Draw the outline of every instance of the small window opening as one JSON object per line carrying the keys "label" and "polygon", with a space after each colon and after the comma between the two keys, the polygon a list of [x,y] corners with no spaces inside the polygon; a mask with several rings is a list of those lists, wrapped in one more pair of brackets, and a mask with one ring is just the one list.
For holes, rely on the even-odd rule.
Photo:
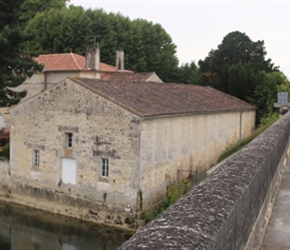
{"label": "small window opening", "polygon": [[72,147],[73,133],[66,133],[66,146],[70,148]]}
{"label": "small window opening", "polygon": [[108,177],[109,175],[109,159],[105,158],[103,158],[102,161],[102,176],[104,177]]}
{"label": "small window opening", "polygon": [[39,150],[34,150],[33,153],[33,167],[35,168],[39,168],[40,158],[40,154]]}

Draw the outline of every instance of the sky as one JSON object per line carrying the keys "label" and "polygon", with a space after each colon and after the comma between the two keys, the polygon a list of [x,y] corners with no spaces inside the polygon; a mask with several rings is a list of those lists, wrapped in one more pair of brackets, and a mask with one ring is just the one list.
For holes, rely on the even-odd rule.
{"label": "sky", "polygon": [[78,6],[80,5],[87,9],[102,9],[106,12],[119,13],[133,20],[139,18],[155,23],[159,23],[171,37],[173,42],[177,47],[177,57],[180,64],[189,63],[193,61],[197,64],[200,59],[204,60],[205,58],[212,49],[216,49],[226,35],[234,31],[239,31],[249,36],[252,41],[263,40],[267,52],[266,59],[270,58],[275,65],[290,79],[290,16],[289,12],[290,8],[290,0],[286,1],[244,1],[233,0],[231,1],[205,1],[181,0],[177,1],[167,0],[126,0],[108,0],[104,1],[92,0],[70,0],[70,4]]}

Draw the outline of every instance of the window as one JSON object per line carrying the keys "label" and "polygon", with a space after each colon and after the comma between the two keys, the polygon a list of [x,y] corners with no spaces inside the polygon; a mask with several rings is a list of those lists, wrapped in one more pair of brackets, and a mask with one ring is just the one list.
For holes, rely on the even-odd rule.
{"label": "window", "polygon": [[33,153],[33,167],[35,168],[39,168],[40,158],[40,154],[39,150],[34,150]]}
{"label": "window", "polygon": [[108,177],[109,175],[109,159],[105,158],[103,158],[102,161],[102,176],[104,177]]}
{"label": "window", "polygon": [[67,147],[71,148],[72,146],[73,133],[66,133],[66,140],[65,144],[66,142],[66,147]]}

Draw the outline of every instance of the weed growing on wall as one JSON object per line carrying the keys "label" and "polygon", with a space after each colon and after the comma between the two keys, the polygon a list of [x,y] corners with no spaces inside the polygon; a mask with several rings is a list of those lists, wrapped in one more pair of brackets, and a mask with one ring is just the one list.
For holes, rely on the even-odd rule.
{"label": "weed growing on wall", "polygon": [[8,161],[10,157],[10,143],[7,143],[0,151],[0,161]]}
{"label": "weed growing on wall", "polygon": [[141,219],[142,219],[147,223],[152,220],[158,215],[168,208],[169,206],[173,204],[192,188],[196,183],[196,178],[186,178],[181,182],[179,182],[169,186],[167,189],[167,198],[161,202],[158,206],[147,211],[142,214]]}

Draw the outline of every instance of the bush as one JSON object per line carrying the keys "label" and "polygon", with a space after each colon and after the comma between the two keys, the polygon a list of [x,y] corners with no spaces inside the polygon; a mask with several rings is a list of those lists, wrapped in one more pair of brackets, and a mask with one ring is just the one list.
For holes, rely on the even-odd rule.
{"label": "bush", "polygon": [[194,183],[192,182],[187,178],[186,178],[181,182],[179,182],[172,185],[167,188],[167,198],[164,200],[157,206],[147,211],[142,214],[142,219],[144,219],[146,223],[150,222],[152,220],[158,215],[168,208],[169,206],[173,204],[186,193],[193,187]]}
{"label": "bush", "polygon": [[1,128],[0,131],[0,146],[3,146],[7,144],[10,140],[10,131],[6,128]]}
{"label": "bush", "polygon": [[2,151],[0,151],[0,160],[2,161],[9,160],[10,156],[10,143],[7,143],[2,149]]}

